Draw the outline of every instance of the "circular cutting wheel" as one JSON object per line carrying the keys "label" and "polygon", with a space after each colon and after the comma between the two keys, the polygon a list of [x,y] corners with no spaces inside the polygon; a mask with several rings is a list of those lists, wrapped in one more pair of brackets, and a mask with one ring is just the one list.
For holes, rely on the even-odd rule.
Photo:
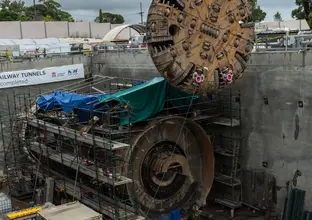
{"label": "circular cutting wheel", "polygon": [[251,1],[247,0],[153,0],[149,10],[147,21],[147,41],[152,59],[156,67],[161,74],[170,84],[183,90],[189,93],[196,93],[202,95],[210,94],[219,90],[228,85],[232,84],[236,79],[240,78],[248,60],[253,47],[254,37],[254,24],[247,22],[251,14]]}
{"label": "circular cutting wheel", "polygon": [[194,208],[204,205],[207,197],[212,185],[214,173],[214,160],[213,149],[209,138],[201,127],[196,123],[182,117],[170,117],[159,121],[150,126],[134,140],[131,153],[128,159],[133,168],[134,173],[132,176],[134,183],[128,185],[128,191],[134,204],[137,204],[143,216],[153,217],[169,212],[177,208],[181,208],[183,215],[189,215]]}

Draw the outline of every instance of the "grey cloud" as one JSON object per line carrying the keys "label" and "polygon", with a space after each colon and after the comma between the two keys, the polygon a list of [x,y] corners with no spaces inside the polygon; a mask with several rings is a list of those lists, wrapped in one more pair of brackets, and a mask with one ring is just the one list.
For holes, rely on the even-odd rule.
{"label": "grey cloud", "polygon": [[258,3],[261,7],[267,14],[267,16],[265,20],[272,21],[273,19],[274,14],[278,11],[281,13],[283,19],[286,20],[292,19],[291,16],[291,11],[296,7],[295,2],[295,0],[258,0]]}
{"label": "grey cloud", "polygon": [[295,6],[295,0],[258,0],[258,4],[266,8],[271,8],[277,10],[281,8],[291,8]]}
{"label": "grey cloud", "polygon": [[[147,12],[151,0],[59,0],[60,4],[62,5],[62,9],[67,11],[73,15],[76,20],[93,21],[98,14],[99,9],[101,9],[105,12],[117,13],[123,15],[126,21],[131,23],[140,21],[139,13],[140,11],[140,2],[142,2],[143,11]],[[33,0],[24,0],[27,5],[33,4]],[[35,1],[38,2],[38,0]]]}
{"label": "grey cloud", "polygon": [[[61,4],[63,9],[66,10],[99,10],[101,7],[103,11],[115,11],[115,12],[119,11],[124,12],[124,11],[136,9],[138,12],[140,8],[140,2],[142,2],[144,6],[145,6],[149,5],[150,1],[148,0],[59,0],[60,4]],[[33,0],[24,0],[26,4],[32,4]],[[38,0],[35,1],[38,2]]]}
{"label": "grey cloud", "polygon": [[[63,10],[69,11],[73,16],[79,20],[87,20],[92,21],[97,14],[100,8],[105,12],[110,12],[115,13],[122,14],[127,22],[136,22],[140,20],[139,15],[135,15],[140,11],[140,2],[144,3],[143,4],[143,9],[146,17],[147,10],[151,0],[59,0]],[[273,15],[278,11],[280,11],[284,19],[291,19],[291,11],[295,6],[295,0],[258,0],[258,4],[267,12],[266,20],[273,20]],[[32,4],[32,0],[24,0],[28,4]]]}

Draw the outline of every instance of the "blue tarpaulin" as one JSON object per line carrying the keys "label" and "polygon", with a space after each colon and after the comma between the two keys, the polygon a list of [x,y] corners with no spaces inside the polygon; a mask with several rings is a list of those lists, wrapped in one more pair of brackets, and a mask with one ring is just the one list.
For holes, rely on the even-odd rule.
{"label": "blue tarpaulin", "polygon": [[[164,78],[158,77],[146,82],[142,81],[137,83],[134,87],[109,95],[98,94],[96,95],[85,95],[61,91],[57,91],[50,95],[42,96],[37,100],[37,104],[43,111],[49,111],[56,108],[61,108],[64,112],[71,113],[74,108],[80,122],[90,120],[92,114],[100,116],[108,110],[106,105],[113,101],[117,102],[121,104],[120,111],[120,125],[126,125],[130,123],[134,123],[139,122],[155,115],[164,109],[165,103],[167,101],[181,111],[187,110],[192,99],[198,99],[198,97],[182,92],[168,84]],[[129,112],[124,110],[126,105],[130,108]],[[90,114],[91,110],[95,111]]]}
{"label": "blue tarpaulin", "polygon": [[110,95],[97,94],[95,95],[87,95],[72,93],[67,92],[63,91],[57,91],[49,95],[41,96],[40,97],[36,103],[40,108],[41,109],[45,111],[49,111],[56,108],[60,108],[61,109],[65,112],[69,113],[73,111],[73,108],[77,108],[89,110],[92,110],[94,105],[98,104],[100,99]]}
{"label": "blue tarpaulin", "polygon": [[177,209],[173,211],[170,212],[172,213],[162,215],[158,217],[152,218],[152,220],[179,220],[181,219],[180,214],[181,216],[180,212],[180,208]]}

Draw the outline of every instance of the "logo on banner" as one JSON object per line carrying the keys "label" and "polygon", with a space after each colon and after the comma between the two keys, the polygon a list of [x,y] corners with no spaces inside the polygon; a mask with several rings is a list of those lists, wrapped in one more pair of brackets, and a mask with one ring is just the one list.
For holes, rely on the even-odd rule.
{"label": "logo on banner", "polygon": [[72,70],[68,70],[68,74],[69,76],[73,75],[77,75],[78,73],[78,68]]}
{"label": "logo on banner", "polygon": [[0,89],[5,88],[17,87],[22,86],[28,86],[48,83],[55,82],[65,81],[70,80],[84,78],[84,71],[83,64],[77,64],[73,65],[61,66],[55,67],[51,67],[40,69],[33,69],[16,71],[8,72],[2,72],[0,75]]}
{"label": "logo on banner", "polygon": [[52,72],[52,77],[61,77],[65,76],[65,72],[61,72],[57,73],[56,72]]}

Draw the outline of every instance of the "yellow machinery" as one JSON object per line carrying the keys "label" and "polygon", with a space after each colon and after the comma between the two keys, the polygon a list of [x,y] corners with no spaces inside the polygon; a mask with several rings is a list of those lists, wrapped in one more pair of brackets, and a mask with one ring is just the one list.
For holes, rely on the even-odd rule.
{"label": "yellow machinery", "polygon": [[38,207],[34,207],[30,208],[17,211],[9,213],[6,215],[8,219],[12,220],[17,219],[23,217],[25,217],[36,214],[39,211],[43,209],[43,207],[41,206],[36,206]]}
{"label": "yellow machinery", "polygon": [[12,50],[0,50],[0,61],[12,61],[12,57],[13,53],[12,55]]}

